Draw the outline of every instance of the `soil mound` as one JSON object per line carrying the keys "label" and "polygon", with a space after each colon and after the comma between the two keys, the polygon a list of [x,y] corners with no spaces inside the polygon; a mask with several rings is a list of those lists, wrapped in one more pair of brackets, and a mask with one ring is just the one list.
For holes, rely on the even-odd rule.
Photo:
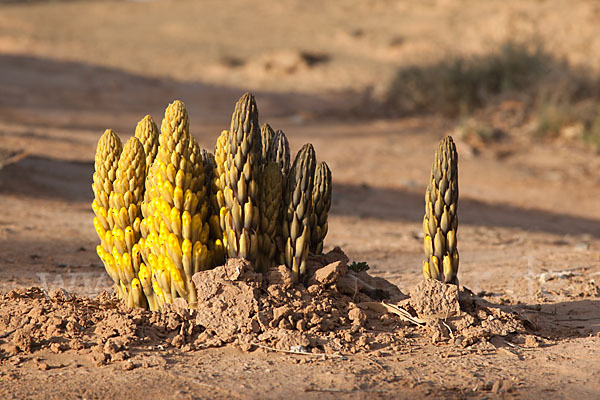
{"label": "soil mound", "polygon": [[515,312],[486,302],[467,291],[459,292],[457,287],[430,280],[424,281],[412,290],[409,298],[388,281],[348,269],[346,255],[338,248],[327,254],[311,258],[305,282],[295,282],[292,273],[284,266],[279,266],[265,275],[255,272],[248,261],[233,258],[223,266],[196,274],[193,278],[198,290],[198,308],[190,311],[182,298],[158,312],[127,308],[106,292],[93,299],[74,296],[61,289],[48,294],[38,288],[16,289],[0,296],[0,360],[47,349],[57,353],[68,351],[88,353],[97,364],[126,360],[136,353],[142,365],[160,363],[160,357],[145,352],[172,347],[185,351],[234,344],[248,351],[261,347],[286,351],[321,354],[347,354],[386,349],[393,351],[402,349],[414,337],[429,337],[435,343],[449,343],[464,347],[492,337],[527,333],[527,321]]}
{"label": "soil mound", "polygon": [[507,337],[505,336],[526,334],[535,328],[529,320],[516,311],[507,306],[493,304],[475,295],[466,288],[459,292],[457,286],[444,284],[436,280],[423,280],[411,290],[411,297],[402,304],[406,309],[420,317],[425,324],[431,336],[433,342],[453,341],[455,345],[464,347],[475,343],[481,340],[485,341],[496,336]]}
{"label": "soil mound", "polygon": [[[256,345],[266,346],[288,351],[292,349],[317,352],[356,352],[381,342],[389,344],[395,342],[394,331],[401,328],[397,320],[361,309],[361,303],[385,300],[396,302],[406,297],[397,287],[384,280],[371,277],[364,272],[355,272],[348,269],[346,255],[339,249],[335,249],[328,254],[312,258],[309,263],[307,277],[303,283],[295,282],[291,273],[283,264],[264,276],[255,272],[249,262],[241,259],[229,259],[226,265],[196,274],[193,279],[198,291],[198,307],[196,311],[196,322],[207,330],[202,335],[227,343],[236,343],[248,349]],[[375,331],[380,335],[368,334]]]}

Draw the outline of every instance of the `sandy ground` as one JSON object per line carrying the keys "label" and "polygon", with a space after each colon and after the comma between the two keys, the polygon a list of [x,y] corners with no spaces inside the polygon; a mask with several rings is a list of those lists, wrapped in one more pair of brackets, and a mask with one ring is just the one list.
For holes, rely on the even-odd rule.
{"label": "sandy ground", "polygon": [[[439,58],[448,53],[484,51],[488,43],[522,35],[540,36],[558,55],[596,69],[600,64],[600,36],[596,22],[600,9],[594,2],[513,2],[509,3],[445,2],[344,2],[344,6],[292,0],[268,5],[237,1],[227,3],[180,1],[128,2],[41,2],[0,4],[0,155],[14,161],[0,169],[0,293],[21,286],[62,287],[78,295],[94,296],[111,285],[95,253],[97,238],[91,223],[91,179],[96,141],[107,126],[126,138],[146,112],[159,121],[165,106],[176,97],[184,101],[190,111],[192,132],[204,147],[211,149],[220,130],[226,128],[236,99],[246,90],[255,91],[261,120],[286,131],[294,150],[306,142],[313,142],[319,159],[328,161],[334,177],[334,196],[326,247],[341,246],[352,260],[369,262],[372,275],[386,278],[406,292],[421,280],[423,196],[437,140],[453,131],[453,122],[436,117],[375,120],[355,119],[353,112],[371,89],[381,92],[398,64]],[[314,358],[262,351],[245,352],[234,346],[196,351],[146,349],[164,361],[126,371],[119,362],[100,367],[84,353],[41,351],[0,360],[0,395],[4,398],[276,398],[292,396],[303,398],[440,398],[597,398],[600,394],[598,358],[600,341],[600,214],[598,210],[600,157],[580,145],[529,140],[509,133],[508,138],[475,154],[470,144],[459,140],[460,167],[460,283],[486,299],[528,313],[536,322],[541,346],[525,347],[505,339],[495,341],[493,350],[483,352],[450,344],[435,344],[419,331],[401,349],[364,352],[342,360]]]}

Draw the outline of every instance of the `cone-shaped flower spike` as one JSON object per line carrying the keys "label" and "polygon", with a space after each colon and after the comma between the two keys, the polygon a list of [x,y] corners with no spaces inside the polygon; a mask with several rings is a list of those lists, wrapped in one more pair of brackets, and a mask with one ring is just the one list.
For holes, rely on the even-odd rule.
{"label": "cone-shaped flower spike", "polygon": [[143,119],[138,122],[135,131],[135,137],[137,137],[143,146],[146,156],[146,175],[155,158],[158,150],[159,140],[159,130],[151,116],[147,115]]}
{"label": "cone-shaped flower spike", "polygon": [[[170,303],[176,297],[184,297],[192,308],[196,304],[196,292],[191,278],[194,273],[212,267],[214,263],[215,248],[209,249],[210,228],[208,223],[209,211],[208,186],[202,152],[195,139],[189,132],[189,120],[185,105],[179,101],[175,101],[167,108],[162,122],[157,155],[148,173],[144,203],[142,207],[144,218],[141,227],[143,238],[140,242],[140,248],[146,266],[151,274],[152,286],[156,295],[155,304]],[[139,278],[144,290],[149,284],[140,273]]]}
{"label": "cone-shaped flower spike", "polygon": [[264,167],[259,180],[259,186],[260,200],[259,207],[260,223],[259,230],[260,234],[259,239],[259,255],[257,261],[257,269],[263,272],[265,272],[274,265],[277,260],[277,236],[281,231],[282,197],[283,177],[280,168],[276,163],[271,161]]}
{"label": "cone-shaped flower spike", "polygon": [[423,222],[425,259],[422,266],[424,277],[436,279],[448,283],[458,283],[457,275],[459,264],[459,254],[457,248],[457,234],[458,222],[457,211],[459,191],[458,184],[458,156],[455,145],[451,137],[447,136],[441,141],[435,154],[429,185],[426,191],[425,200],[425,214]]}
{"label": "cone-shaped flower spike", "polygon": [[225,147],[226,158],[224,172],[224,180],[223,199],[226,206],[221,208],[221,227],[223,228],[225,245],[229,257],[239,257],[255,261],[258,254],[258,230],[259,222],[258,199],[258,180],[261,156],[261,138],[258,123],[258,113],[256,103],[252,95],[247,93],[237,102],[232,118],[229,134],[229,144]]}
{"label": "cone-shaped flower spike", "polygon": [[296,278],[302,277],[306,272],[306,261],[309,251],[311,233],[310,228],[310,218],[312,211],[312,198],[316,158],[314,149],[311,144],[305,144],[297,154],[288,176],[287,189],[285,193],[284,208],[283,233],[286,241],[284,253],[285,263],[291,269]]}
{"label": "cone-shaped flower spike", "polygon": [[325,162],[321,162],[317,167],[315,174],[315,178],[312,199],[311,230],[310,252],[314,254],[322,254],[323,250],[323,242],[328,230],[328,213],[331,207],[332,185],[332,177],[330,169]]}

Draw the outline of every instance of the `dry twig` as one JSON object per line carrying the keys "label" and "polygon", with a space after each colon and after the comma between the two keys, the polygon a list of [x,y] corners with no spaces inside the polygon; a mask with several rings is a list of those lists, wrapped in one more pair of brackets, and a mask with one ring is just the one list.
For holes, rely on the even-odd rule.
{"label": "dry twig", "polygon": [[400,317],[403,321],[410,322],[418,326],[424,326],[426,323],[426,321],[420,318],[412,316],[409,312],[399,306],[383,302],[366,302],[358,304],[360,306],[364,306],[374,311],[378,312],[385,313],[385,312],[394,314]]}
{"label": "dry twig", "polygon": [[259,344],[255,343],[250,343],[253,345],[267,350],[289,354],[302,355],[310,356],[315,357],[327,357],[338,358],[342,360],[346,360],[347,356],[342,355],[338,354],[320,353],[311,353],[302,351],[286,350],[279,349]]}

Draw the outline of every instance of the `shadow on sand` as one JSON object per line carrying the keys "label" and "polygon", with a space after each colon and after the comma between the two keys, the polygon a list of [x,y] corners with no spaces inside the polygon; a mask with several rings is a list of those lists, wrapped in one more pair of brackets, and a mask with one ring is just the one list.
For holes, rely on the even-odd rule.
{"label": "shadow on sand", "polygon": [[[541,210],[521,208],[506,204],[484,202],[479,200],[461,197],[459,201],[459,219],[461,224],[510,228],[518,228],[529,231],[545,232],[560,235],[575,235],[586,234],[596,237],[600,237],[600,221],[581,217],[567,215]],[[386,220],[400,220],[421,223],[424,213],[424,196],[407,190],[347,184],[335,184],[333,204],[331,214],[338,215],[357,216],[361,218],[372,218]]]}
{"label": "shadow on sand", "polygon": [[[185,102],[194,123],[216,123],[228,127],[233,106],[239,97],[249,89],[220,86],[201,82],[184,82],[166,77],[156,78],[148,77],[118,69],[94,65],[82,62],[62,61],[31,56],[0,54],[0,116],[0,121],[27,123],[43,122],[44,126],[65,129],[101,129],[108,125],[120,128],[119,117],[126,113],[138,115],[137,120],[149,113],[159,122],[168,103],[177,98]],[[353,97],[343,93],[315,95],[288,92],[280,93],[259,90],[253,91],[260,106],[261,113],[270,117],[292,116],[304,113],[324,115],[333,110],[348,109],[347,104]],[[102,124],[88,116],[100,113]]]}

